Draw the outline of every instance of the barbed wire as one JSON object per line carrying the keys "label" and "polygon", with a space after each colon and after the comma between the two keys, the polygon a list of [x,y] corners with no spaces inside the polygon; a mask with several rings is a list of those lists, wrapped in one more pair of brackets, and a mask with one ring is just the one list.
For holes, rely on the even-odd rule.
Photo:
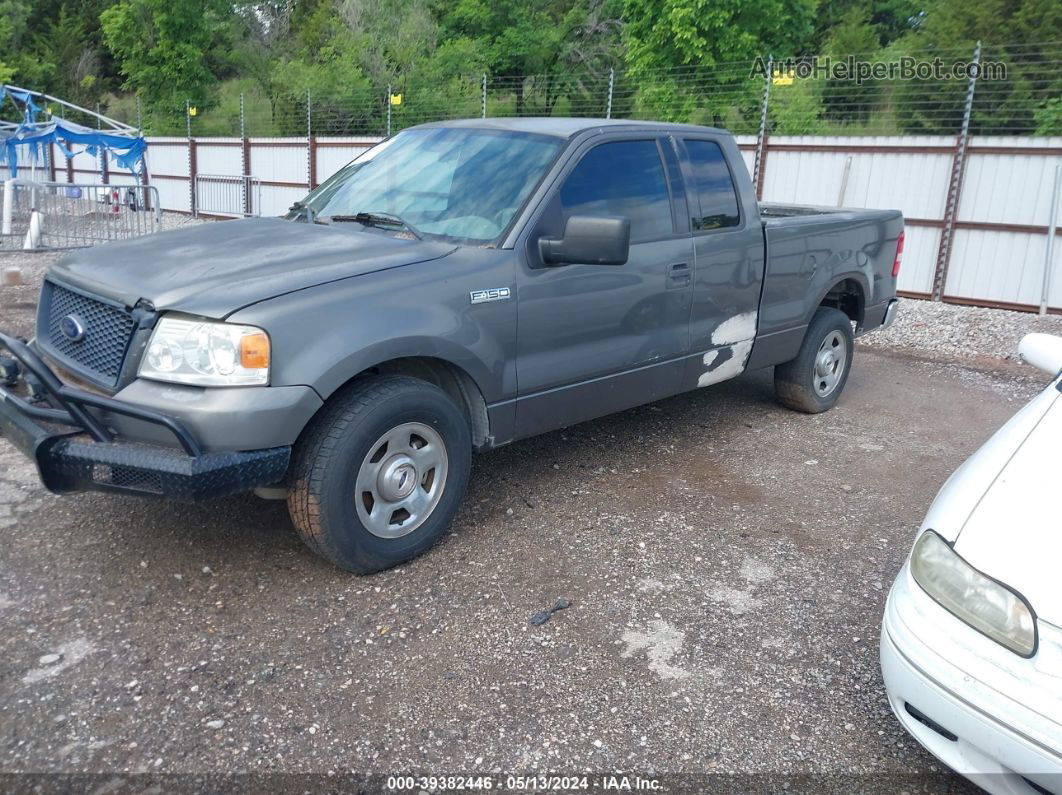
{"label": "barbed wire", "polygon": [[[973,46],[929,49],[907,57],[880,51],[795,59],[801,64],[818,68],[808,76],[784,70],[793,63],[762,58],[631,72],[620,67],[528,76],[468,74],[442,82],[403,76],[389,86],[372,86],[364,78],[346,92],[327,96],[279,91],[274,95],[224,96],[209,107],[148,108],[134,97],[112,103],[102,111],[153,136],[379,136],[428,121],[486,116],[567,116],[654,119],[720,126],[736,134],[756,134],[767,94],[767,131],[774,135],[830,134],[839,135],[951,135],[960,129],[970,79],[953,71],[973,60]],[[976,135],[1062,135],[1062,42],[1012,43],[981,46],[980,65],[1001,64],[1006,74],[982,74],[975,80],[970,129]],[[913,64],[938,64],[943,73],[845,79],[830,71],[830,65],[897,64],[905,57]],[[93,118],[76,118],[76,112],[67,118],[94,127]],[[769,78],[763,72],[772,62],[776,73]]]}

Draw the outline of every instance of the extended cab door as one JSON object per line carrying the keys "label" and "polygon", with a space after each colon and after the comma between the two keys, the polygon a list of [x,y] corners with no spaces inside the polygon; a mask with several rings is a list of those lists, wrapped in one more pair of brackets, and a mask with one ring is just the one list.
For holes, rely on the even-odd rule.
{"label": "extended cab door", "polygon": [[754,189],[736,144],[730,135],[714,135],[707,133],[683,134],[677,141],[687,182],[695,263],[693,304],[690,321],[691,353],[684,379],[684,389],[717,383],[740,374],[747,364],[757,331],[758,311],[765,266],[765,245]]}
{"label": "extended cab door", "polygon": [[[597,136],[581,146],[566,164],[529,233],[517,275],[518,320],[517,337],[517,437],[523,437],[675,394],[680,388],[684,367],[683,356],[689,352],[689,319],[692,291],[693,250],[685,209],[685,198],[677,157],[667,138],[656,132]],[[574,215],[625,217],[631,221],[630,259],[623,265],[570,264],[548,267],[541,258],[538,240],[563,237],[566,219]]]}

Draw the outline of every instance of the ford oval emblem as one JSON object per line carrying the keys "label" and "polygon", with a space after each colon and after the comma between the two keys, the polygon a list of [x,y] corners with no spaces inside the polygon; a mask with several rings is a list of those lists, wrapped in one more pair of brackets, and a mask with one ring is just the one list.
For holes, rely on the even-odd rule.
{"label": "ford oval emblem", "polygon": [[86,332],[86,328],[84,324],[77,315],[71,314],[63,317],[60,321],[59,325],[61,333],[72,342],[78,342],[84,339]]}

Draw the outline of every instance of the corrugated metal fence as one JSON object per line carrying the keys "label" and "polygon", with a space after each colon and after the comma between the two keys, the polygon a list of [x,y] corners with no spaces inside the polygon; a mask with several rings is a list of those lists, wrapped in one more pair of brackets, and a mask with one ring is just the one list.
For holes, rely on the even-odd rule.
{"label": "corrugated metal fence", "polygon": [[[838,137],[816,136],[772,136],[763,142],[759,183],[763,200],[872,208],[899,208],[907,218],[907,239],[899,289],[910,296],[930,297],[940,274],[943,301],[1034,310],[1040,307],[1056,165],[1062,164],[1062,137],[969,137],[963,176],[956,187],[949,190],[958,148],[955,136]],[[183,212],[196,212],[195,175],[249,176],[261,183],[254,214],[277,215],[378,139],[374,137],[206,138],[157,137],[148,139],[148,181],[157,188],[162,209]],[[101,164],[82,152],[69,162],[60,157],[37,169],[37,176],[75,183],[90,174],[112,184],[131,184],[132,176],[112,163]],[[1057,239],[1056,234],[1048,300],[1049,311],[1062,314],[1062,248]],[[751,174],[754,170],[757,136],[737,136]],[[956,206],[949,254],[941,257],[949,200]],[[231,215],[245,214],[246,207],[233,207]]]}

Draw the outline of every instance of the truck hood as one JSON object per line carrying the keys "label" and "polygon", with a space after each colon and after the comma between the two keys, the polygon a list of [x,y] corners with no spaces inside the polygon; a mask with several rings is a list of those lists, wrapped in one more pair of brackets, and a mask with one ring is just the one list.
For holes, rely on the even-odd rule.
{"label": "truck hood", "polygon": [[1060,447],[1062,443],[1062,397],[1056,385],[1045,391],[1051,403],[987,489],[959,532],[954,548],[972,566],[1015,589],[1027,598],[1039,618],[1062,628],[1062,579],[1058,576],[1062,559],[1062,508],[1058,500]]}
{"label": "truck hood", "polygon": [[395,267],[441,258],[454,251],[454,246],[430,241],[400,239],[389,234],[366,230],[357,224],[325,225],[287,221],[276,217],[205,223],[77,251],[57,262],[50,271],[61,281],[133,306],[140,298],[149,301],[159,310],[173,310],[220,319],[250,304],[328,282]]}

